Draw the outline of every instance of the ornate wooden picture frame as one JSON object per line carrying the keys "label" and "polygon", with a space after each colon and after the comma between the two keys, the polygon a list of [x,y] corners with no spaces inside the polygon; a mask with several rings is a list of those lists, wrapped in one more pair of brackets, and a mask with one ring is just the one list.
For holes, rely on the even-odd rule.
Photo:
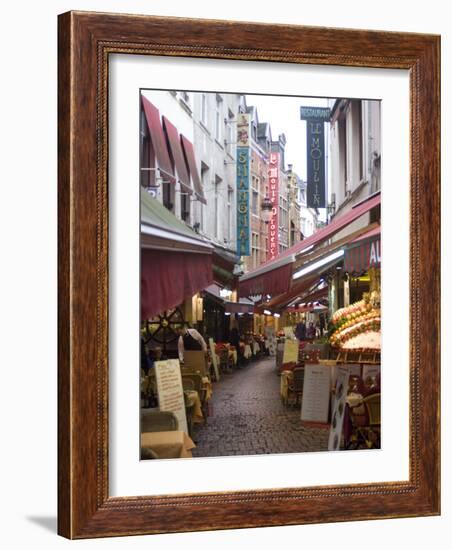
{"label": "ornate wooden picture frame", "polygon": [[[59,409],[58,532],[67,538],[78,538],[206,530],[433,515],[440,514],[440,119],[440,37],[430,35],[200,20],[129,15],[70,12],[59,16],[58,194],[59,221],[58,268],[59,315],[58,322],[58,389]],[[409,481],[364,484],[138,497],[110,497],[108,485],[108,280],[108,71],[110,54],[126,54],[193,57],[408,70],[410,77],[410,368]]]}

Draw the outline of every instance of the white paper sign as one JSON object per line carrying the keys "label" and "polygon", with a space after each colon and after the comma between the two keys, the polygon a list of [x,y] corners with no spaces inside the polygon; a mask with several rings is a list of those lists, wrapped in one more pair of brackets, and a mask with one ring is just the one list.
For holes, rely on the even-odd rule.
{"label": "white paper sign", "polygon": [[220,381],[220,376],[217,358],[215,347],[215,342],[214,344],[213,338],[209,338],[209,345],[211,354],[212,362],[214,369],[215,373],[216,381]]}
{"label": "white paper sign", "polygon": [[284,333],[286,337],[286,338],[290,338],[294,339],[295,337],[294,330],[292,326],[287,326],[283,327],[283,329]]}
{"label": "white paper sign", "polygon": [[299,343],[297,339],[286,338],[284,345],[283,359],[282,362],[283,364],[288,363],[293,363],[293,362],[297,363],[298,359]]}
{"label": "white paper sign", "polygon": [[267,339],[267,344],[270,356],[275,356],[276,354],[276,342],[274,328],[272,327],[265,327],[265,335]]}
{"label": "white paper sign", "polygon": [[328,450],[339,450],[342,434],[345,409],[345,405],[349,381],[350,369],[348,366],[340,365],[336,367],[336,388],[334,401],[332,409],[331,426],[329,436]]}
{"label": "white paper sign", "polygon": [[311,422],[328,423],[328,418],[330,395],[330,382],[331,378],[330,367],[324,366],[320,364],[305,364],[305,372],[301,413],[301,420]]}
{"label": "white paper sign", "polygon": [[178,358],[164,361],[155,361],[155,370],[160,411],[169,411],[174,413],[178,420],[179,426],[179,430],[183,431],[188,434],[188,429],[186,417],[184,396],[182,382],[180,366]]}

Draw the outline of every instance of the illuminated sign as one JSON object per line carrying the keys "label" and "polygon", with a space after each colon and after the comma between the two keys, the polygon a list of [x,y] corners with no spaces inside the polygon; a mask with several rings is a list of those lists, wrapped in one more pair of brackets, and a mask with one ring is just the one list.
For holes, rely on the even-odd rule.
{"label": "illuminated sign", "polygon": [[270,260],[276,258],[279,253],[279,161],[279,153],[271,152],[269,158],[268,174],[269,190],[269,197],[272,203],[272,215],[268,225],[268,259]]}
{"label": "illuminated sign", "polygon": [[237,254],[240,256],[250,256],[250,179],[249,175],[250,165],[250,139],[249,135],[250,129],[250,119],[249,115],[239,113],[237,123],[237,146],[236,169],[237,205]]}

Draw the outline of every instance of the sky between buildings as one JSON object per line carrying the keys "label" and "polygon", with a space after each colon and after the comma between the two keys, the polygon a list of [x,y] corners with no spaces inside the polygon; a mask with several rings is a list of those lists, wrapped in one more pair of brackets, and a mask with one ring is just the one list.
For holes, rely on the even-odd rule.
{"label": "sky between buildings", "polygon": [[[305,181],[307,176],[306,171],[306,122],[300,119],[300,106],[311,106],[328,107],[328,100],[324,98],[278,96],[250,95],[246,94],[246,101],[248,106],[255,106],[257,109],[259,122],[266,122],[270,123],[272,135],[272,139],[276,142],[279,134],[284,133],[286,137],[287,143],[285,151],[285,158],[286,164],[292,164],[295,172]],[[324,154],[328,155],[328,149],[326,146]],[[325,132],[326,137],[329,132]]]}

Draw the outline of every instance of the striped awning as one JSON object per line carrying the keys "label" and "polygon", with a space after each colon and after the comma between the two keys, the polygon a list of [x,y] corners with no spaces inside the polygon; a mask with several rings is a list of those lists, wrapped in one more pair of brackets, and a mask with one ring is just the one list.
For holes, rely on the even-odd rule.
{"label": "striped awning", "polygon": [[371,267],[381,267],[381,261],[380,226],[366,233],[350,243],[345,249],[344,266],[344,270],[350,274],[355,275],[360,275],[366,272]]}

